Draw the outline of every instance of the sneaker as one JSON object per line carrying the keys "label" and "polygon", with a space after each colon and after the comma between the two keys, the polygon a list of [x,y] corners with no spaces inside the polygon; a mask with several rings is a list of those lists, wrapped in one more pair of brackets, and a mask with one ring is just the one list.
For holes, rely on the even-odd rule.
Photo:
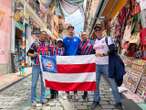
{"label": "sneaker", "polygon": [[98,105],[99,107],[99,102],[93,102],[91,106],[91,110],[95,110]]}
{"label": "sneaker", "polygon": [[82,96],[82,97],[84,100],[87,99],[87,95],[85,94],[83,95]]}
{"label": "sneaker", "polygon": [[40,103],[43,105],[47,104],[48,101],[46,100],[44,100]]}
{"label": "sneaker", "polygon": [[37,103],[38,102],[34,101],[32,103],[32,107],[36,107]]}
{"label": "sneaker", "polygon": [[35,100],[33,103],[32,101],[32,107],[41,107],[43,105],[41,103],[37,103]]}
{"label": "sneaker", "polygon": [[67,92],[67,97],[68,99],[72,99],[72,96],[68,93]]}
{"label": "sneaker", "polygon": [[68,99],[67,95],[63,95],[62,97],[61,95],[62,99],[67,100]]}
{"label": "sneaker", "polygon": [[74,94],[74,99],[77,100],[79,99],[78,94]]}

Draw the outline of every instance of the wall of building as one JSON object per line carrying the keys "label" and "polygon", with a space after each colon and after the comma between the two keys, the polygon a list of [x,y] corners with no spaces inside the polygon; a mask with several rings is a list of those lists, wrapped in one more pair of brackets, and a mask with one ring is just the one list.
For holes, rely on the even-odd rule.
{"label": "wall of building", "polygon": [[87,2],[85,14],[85,19],[86,17],[84,28],[86,32],[87,30],[87,33],[89,33],[91,29],[93,20],[95,16],[96,11],[99,4],[99,0],[88,0]]}
{"label": "wall of building", "polygon": [[0,74],[7,73],[8,73],[9,69],[10,55],[10,47],[11,31],[11,20],[12,16],[11,13],[12,15],[11,9],[12,11],[11,6],[12,0],[0,0]]}

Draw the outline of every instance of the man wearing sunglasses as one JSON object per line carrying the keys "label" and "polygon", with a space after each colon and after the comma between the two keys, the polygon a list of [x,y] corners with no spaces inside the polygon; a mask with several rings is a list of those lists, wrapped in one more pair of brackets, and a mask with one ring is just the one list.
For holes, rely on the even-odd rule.
{"label": "man wearing sunglasses", "polygon": [[[109,58],[108,54],[109,50],[108,46],[108,45],[109,45],[113,45],[114,44],[111,37],[108,37],[106,43],[106,37],[108,36],[104,36],[103,34],[104,28],[104,24],[102,23],[100,23],[96,25],[94,29],[94,34],[95,32],[96,38],[95,43],[93,47],[95,51],[96,59],[96,87],[97,85],[96,90],[94,94],[94,99],[93,103],[91,107],[91,110],[93,110],[99,105],[100,101],[100,91],[99,87],[100,83],[101,75],[105,75],[107,78],[106,78],[110,84],[110,85],[112,89],[112,93],[115,99],[116,105],[115,103],[116,107],[118,107],[122,105],[121,102],[121,98],[119,93],[118,90],[115,80],[112,78],[108,78],[109,71],[108,69],[109,65]],[[107,46],[107,42],[108,42],[108,44]]]}

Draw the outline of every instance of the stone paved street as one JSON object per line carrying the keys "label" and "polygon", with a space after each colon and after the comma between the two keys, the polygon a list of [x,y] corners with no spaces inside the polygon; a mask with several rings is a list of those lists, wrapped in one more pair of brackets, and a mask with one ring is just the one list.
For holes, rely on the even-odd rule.
{"label": "stone paved street", "polygon": [[[47,104],[35,108],[31,107],[30,98],[30,93],[31,81],[30,83],[31,78],[29,75],[29,77],[21,81],[16,84],[5,90],[0,93],[0,110],[91,110],[89,109],[93,100],[93,92],[89,92],[89,95],[87,100],[83,100],[82,97],[83,92],[78,92],[78,99],[73,99],[75,98],[69,99],[71,100],[66,99],[65,96],[66,94],[63,92],[60,93],[58,98],[54,100],[49,100]],[[107,88],[107,84],[102,78],[101,89],[101,95],[102,93],[101,100],[101,107],[98,107],[97,110],[119,110],[115,108],[113,104],[114,104],[114,101],[109,88]],[[72,97],[73,97],[73,93],[71,93]]]}

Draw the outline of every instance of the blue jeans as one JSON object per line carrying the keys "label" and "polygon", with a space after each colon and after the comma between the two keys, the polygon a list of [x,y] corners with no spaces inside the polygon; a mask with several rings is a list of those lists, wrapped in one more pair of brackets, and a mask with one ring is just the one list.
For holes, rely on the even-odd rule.
{"label": "blue jeans", "polygon": [[114,79],[110,78],[108,78],[108,65],[96,65],[96,90],[94,94],[94,101],[96,102],[100,102],[100,91],[99,87],[101,76],[101,75],[105,75],[108,82],[109,82],[112,89],[112,93],[115,99],[116,104],[117,103],[120,103],[121,101],[121,97],[118,91],[117,85]]}
{"label": "blue jeans", "polygon": [[33,65],[32,68],[32,80],[31,93],[31,100],[32,102],[36,101],[36,91],[37,83],[40,75],[41,81],[41,96],[40,101],[42,104],[45,98],[45,88],[42,76],[41,70],[39,65]]}

